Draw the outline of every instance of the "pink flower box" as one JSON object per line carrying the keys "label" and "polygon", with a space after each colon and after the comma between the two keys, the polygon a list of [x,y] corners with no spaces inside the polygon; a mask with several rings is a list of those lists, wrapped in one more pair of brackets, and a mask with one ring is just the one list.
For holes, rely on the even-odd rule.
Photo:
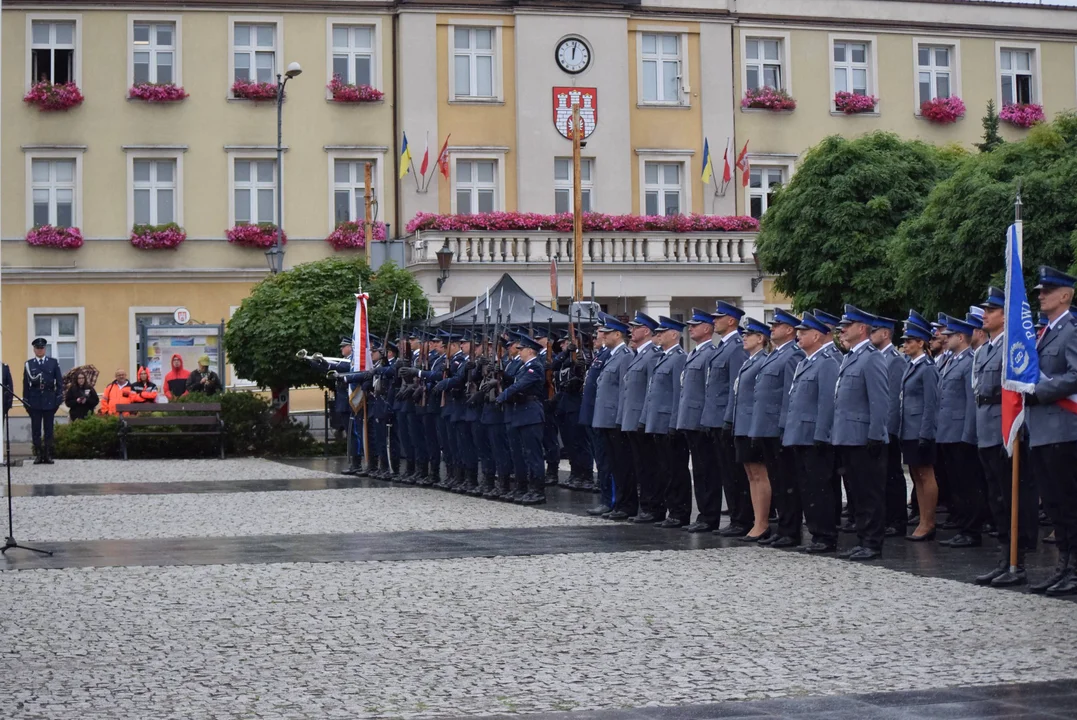
{"label": "pink flower box", "polygon": [[999,114],[1001,120],[1018,127],[1029,128],[1035,124],[1045,120],[1045,115],[1042,106],[1037,104],[1013,104],[1003,107]]}
{"label": "pink flower box", "polygon": [[834,99],[835,109],[846,114],[856,114],[874,111],[879,100],[874,96],[859,95],[844,91],[840,91],[835,94]]}
{"label": "pink flower box", "polygon": [[128,97],[154,103],[159,102],[174,102],[183,100],[190,95],[181,87],[171,84],[140,83],[133,86],[129,91]]}
{"label": "pink flower box", "polygon": [[236,80],[231,89],[234,97],[256,101],[264,101],[275,100],[277,97],[277,84],[273,82],[254,82],[242,80]]}
{"label": "pink flower box", "polygon": [[[249,224],[237,225],[229,229],[226,234],[228,242],[240,246],[263,249],[267,249],[275,245],[277,234],[277,226],[271,223],[263,223],[261,224]],[[282,231],[282,244],[287,242],[287,237]]]}
{"label": "pink flower box", "polygon": [[130,241],[133,246],[140,249],[176,249],[186,238],[186,232],[175,223],[170,223],[163,225],[135,225],[132,230]]}
{"label": "pink flower box", "polygon": [[384,93],[367,85],[354,85],[344,83],[339,76],[335,75],[327,87],[331,93],[333,101],[341,103],[367,103],[380,101],[384,98]]}
{"label": "pink flower box", "polygon": [[945,98],[936,98],[921,104],[920,109],[921,116],[930,121],[939,124],[950,124],[955,122],[966,114],[966,107],[961,99],[955,96]]}
{"label": "pink flower box", "polygon": [[[338,225],[326,239],[336,250],[359,249],[365,248],[365,235],[363,222],[345,222]],[[385,224],[379,221],[373,223],[372,232],[372,241],[382,241],[386,239],[387,232]]]}
{"label": "pink flower box", "polygon": [[77,227],[61,228],[49,225],[42,225],[34,228],[28,232],[25,239],[29,245],[39,247],[49,247],[63,249],[78,249],[85,243],[80,231]]}
{"label": "pink flower box", "polygon": [[84,97],[78,87],[74,82],[59,84],[54,84],[48,81],[41,81],[31,87],[30,91],[24,96],[23,101],[28,104],[36,106],[41,111],[46,112],[65,111],[79,105],[84,101]]}
{"label": "pink flower box", "polygon": [[741,108],[764,109],[776,112],[795,110],[796,102],[786,91],[767,87],[761,88],[747,90],[741,102]]}
{"label": "pink flower box", "polygon": [[[737,216],[699,215],[695,214],[667,216],[615,215],[597,213],[585,213],[583,217],[584,232],[623,232],[628,233],[649,232],[749,232],[758,230],[758,221],[751,217]],[[465,215],[441,215],[429,213],[419,213],[406,225],[406,232],[410,234],[420,231],[533,231],[542,230],[567,234],[573,230],[573,217],[571,213],[552,215],[516,212],[494,212]]]}

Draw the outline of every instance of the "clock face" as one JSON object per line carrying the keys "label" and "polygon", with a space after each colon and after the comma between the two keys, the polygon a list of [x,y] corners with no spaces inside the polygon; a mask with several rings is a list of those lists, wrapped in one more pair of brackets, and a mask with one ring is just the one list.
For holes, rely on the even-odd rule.
{"label": "clock face", "polygon": [[556,50],[556,59],[560,68],[569,74],[577,74],[582,72],[588,67],[591,60],[591,50],[580,38],[570,37],[560,42]]}

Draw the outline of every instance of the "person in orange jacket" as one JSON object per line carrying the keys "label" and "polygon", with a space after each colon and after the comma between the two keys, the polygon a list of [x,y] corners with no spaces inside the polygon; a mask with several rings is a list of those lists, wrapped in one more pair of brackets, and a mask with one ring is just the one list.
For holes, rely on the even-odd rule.
{"label": "person in orange jacket", "polygon": [[182,356],[178,353],[172,355],[171,360],[171,370],[165,375],[163,383],[163,390],[167,398],[172,401],[186,393],[187,389],[187,382],[191,373],[184,367]]}
{"label": "person in orange jacket", "polygon": [[101,402],[99,412],[104,415],[118,415],[117,405],[129,402],[124,393],[130,386],[128,379],[126,369],[120,368],[116,370],[113,382],[109,383],[101,394]]}
{"label": "person in orange jacket", "polygon": [[156,402],[158,391],[157,386],[151,382],[147,368],[139,367],[136,374],[136,381],[123,390],[123,395],[127,403],[151,403]]}

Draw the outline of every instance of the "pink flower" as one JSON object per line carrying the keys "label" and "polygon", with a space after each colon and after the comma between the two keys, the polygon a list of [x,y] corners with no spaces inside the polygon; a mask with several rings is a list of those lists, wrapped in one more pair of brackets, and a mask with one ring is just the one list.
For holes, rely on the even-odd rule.
{"label": "pink flower", "polygon": [[170,102],[183,100],[189,96],[182,87],[171,84],[157,84],[145,82],[134,85],[129,91],[130,98],[143,100],[149,102]]}
{"label": "pink flower", "polygon": [[384,93],[367,85],[356,85],[344,83],[338,75],[334,75],[332,80],[327,87],[331,92],[334,101],[344,103],[362,103],[379,101],[383,99]]}
{"label": "pink flower", "polygon": [[140,249],[173,249],[179,246],[186,238],[186,232],[175,223],[169,223],[162,225],[135,225],[132,230],[130,241],[133,246]]}
{"label": "pink flower", "polygon": [[275,100],[277,97],[277,85],[273,82],[255,82],[244,80],[236,80],[232,87],[233,97],[259,101]]}
{"label": "pink flower", "polygon": [[48,81],[41,81],[34,85],[23,99],[26,103],[37,106],[39,110],[47,112],[54,111],[64,111],[81,104],[84,98],[77,85],[73,82],[58,84],[54,84]]}
{"label": "pink flower", "polygon": [[78,227],[59,228],[48,224],[34,228],[28,232],[25,239],[29,245],[40,247],[50,247],[64,249],[76,249],[84,245],[84,240]]}
{"label": "pink flower", "polygon": [[[336,250],[357,249],[365,248],[365,234],[362,222],[343,222],[338,225],[326,239]],[[379,221],[373,223],[372,232],[372,240],[377,241],[382,241],[386,239],[387,230],[385,224]]]}
{"label": "pink flower", "polygon": [[867,112],[873,112],[877,104],[878,100],[875,96],[859,95],[844,91],[840,91],[835,94],[834,99],[835,109],[846,114],[855,114]]}
{"label": "pink flower", "polygon": [[[573,228],[572,214],[547,215],[521,212],[493,212],[462,215],[441,215],[429,213],[419,213],[406,225],[406,233],[412,234],[418,231],[466,232],[473,231],[491,231],[495,232],[541,230],[568,234]],[[585,232],[621,232],[625,233],[654,232],[748,232],[758,230],[758,222],[751,217],[706,215],[641,216],[637,215],[613,215],[598,213],[585,213],[583,217]]]}
{"label": "pink flower", "polygon": [[796,109],[796,102],[786,91],[764,86],[760,88],[747,90],[741,102],[743,108],[767,109],[775,112],[792,110]]}
{"label": "pink flower", "polygon": [[940,124],[951,124],[966,114],[966,107],[961,99],[955,96],[945,98],[935,98],[920,105],[921,116],[933,122]]}
{"label": "pink flower", "polygon": [[[232,227],[225,234],[230,243],[246,247],[266,249],[275,245],[277,236],[277,226],[271,223],[262,223],[258,224],[243,224]],[[287,243],[287,237],[282,231],[281,243]]]}
{"label": "pink flower", "polygon": [[1037,104],[1013,104],[1004,106],[999,114],[1000,119],[1017,127],[1028,128],[1035,124],[1044,120],[1045,116],[1042,106]]}

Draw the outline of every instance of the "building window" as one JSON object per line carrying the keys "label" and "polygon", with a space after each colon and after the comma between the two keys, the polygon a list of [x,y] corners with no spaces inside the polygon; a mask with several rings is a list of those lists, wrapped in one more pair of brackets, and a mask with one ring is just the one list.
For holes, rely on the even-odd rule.
{"label": "building window", "polygon": [[759,89],[763,87],[768,87],[781,90],[785,88],[783,83],[782,62],[783,53],[782,40],[778,38],[756,38],[750,37],[745,40],[746,66],[746,79],[747,89]]}
{"label": "building window", "polygon": [[47,81],[58,84],[72,82],[76,79],[75,50],[76,23],[72,21],[32,21],[31,32],[31,75],[32,83]]}
{"label": "building window", "polygon": [[471,160],[457,159],[455,164],[456,174],[455,181],[456,213],[463,214],[494,212],[497,208],[497,160]]}
{"label": "building window", "polygon": [[640,38],[642,63],[642,96],[644,102],[655,103],[679,103],[681,99],[681,36],[673,34],[642,33]]}
{"label": "building window", "polygon": [[[134,328],[135,332],[134,341],[134,354],[132,359],[131,366],[134,367],[141,363],[141,330],[143,326],[154,326],[175,324],[175,322],[172,312],[164,313],[136,312],[134,315],[135,321]],[[170,367],[167,363],[165,367]],[[167,369],[162,372],[168,372]]]}
{"label": "building window", "polygon": [[848,92],[858,95],[870,95],[869,76],[869,42],[858,42],[836,41],[833,45],[833,62],[834,88],[835,92]]}
{"label": "building window", "polygon": [[682,213],[682,164],[674,162],[646,162],[644,166],[645,179],[645,215],[651,215],[670,216]]}
{"label": "building window", "polygon": [[234,82],[239,80],[264,83],[275,82],[276,70],[277,36],[277,25],[272,23],[235,23],[233,27],[233,36]]}
{"label": "building window", "polygon": [[[555,213],[568,213],[574,211],[573,201],[574,197],[573,172],[572,158],[555,158],[554,186],[555,190]],[[592,172],[593,158],[581,158],[581,188],[582,212],[593,212],[592,200],[593,186],[593,179]]]}
{"label": "building window", "polygon": [[1000,52],[1000,76],[1002,105],[1007,106],[1015,104],[1028,104],[1036,102],[1034,88],[1034,51],[1026,49],[1010,49],[1002,48]]}
{"label": "building window", "polygon": [[234,201],[234,224],[276,223],[276,161],[266,159],[238,159],[234,159],[234,179],[233,183]]}
{"label": "building window", "polygon": [[134,219],[134,225],[160,225],[176,222],[176,161],[172,159],[146,159],[134,159],[132,167]]}
{"label": "building window", "polygon": [[334,223],[338,225],[344,222],[363,222],[365,218],[365,165],[370,164],[372,171],[372,197],[376,199],[377,195],[373,180],[376,176],[374,160],[365,160],[337,159],[334,163]]}
{"label": "building window", "polygon": [[51,225],[57,227],[71,227],[75,225],[76,209],[75,205],[76,193],[76,160],[72,158],[36,159],[31,160],[32,176],[31,192],[33,208],[32,212],[33,226]]}
{"label": "building window", "polygon": [[453,96],[458,97],[489,98],[495,97],[495,38],[496,28],[491,27],[479,28],[453,27],[453,72],[454,81]]}
{"label": "building window", "polygon": [[133,72],[133,81],[136,85],[141,83],[170,84],[175,83],[176,32],[174,23],[156,23],[136,22],[133,26],[132,34],[133,40],[132,54]]}
{"label": "building window", "polygon": [[771,195],[776,188],[784,184],[785,180],[784,173],[784,168],[778,167],[754,166],[750,166],[748,194],[749,213],[753,218],[760,219],[771,205]]}
{"label": "building window", "polygon": [[358,26],[334,25],[332,29],[333,52],[332,69],[333,74],[347,84],[375,86],[374,66],[375,58],[374,46],[375,30],[373,26]]}
{"label": "building window", "polygon": [[47,340],[46,354],[58,360],[62,374],[66,373],[76,366],[78,355],[78,314],[35,314],[33,317],[34,337],[41,337]]}
{"label": "building window", "polygon": [[917,49],[918,59],[918,76],[919,100],[921,104],[937,98],[945,99],[950,97],[952,93],[951,79],[952,75],[952,47],[920,45]]}

